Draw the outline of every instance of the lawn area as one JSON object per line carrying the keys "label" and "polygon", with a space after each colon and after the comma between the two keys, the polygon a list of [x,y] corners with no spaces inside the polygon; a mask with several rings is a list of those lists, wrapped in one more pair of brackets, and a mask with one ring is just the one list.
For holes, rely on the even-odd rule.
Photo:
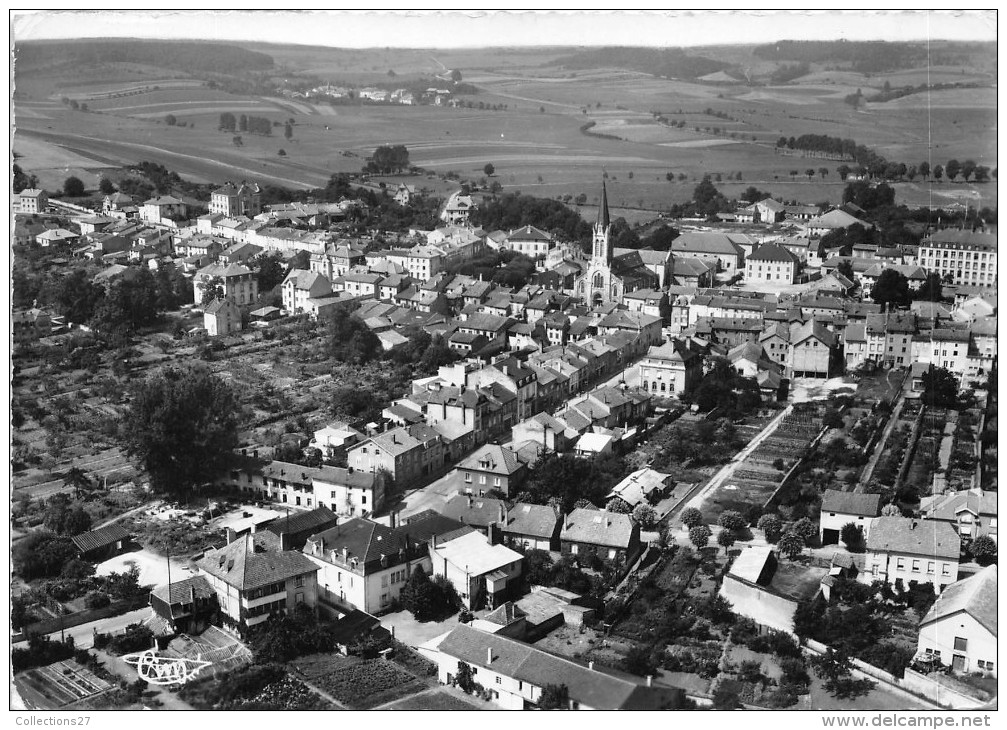
{"label": "lawn area", "polygon": [[421,692],[430,686],[428,682],[417,678],[397,665],[385,659],[362,659],[355,657],[346,657],[336,654],[316,654],[294,660],[291,664],[311,683],[351,709],[364,710]]}
{"label": "lawn area", "polygon": [[493,705],[485,702],[478,703],[470,700],[466,700],[450,692],[448,688],[438,688],[399,700],[380,708],[386,711],[415,711],[419,710],[446,711],[459,711],[492,710],[497,708]]}
{"label": "lawn area", "polygon": [[810,672],[812,679],[810,689],[810,709],[815,710],[838,711],[862,711],[866,710],[885,711],[932,709],[929,705],[917,700],[911,699],[879,683],[866,695],[852,699],[836,699],[824,689],[822,680],[813,672]]}

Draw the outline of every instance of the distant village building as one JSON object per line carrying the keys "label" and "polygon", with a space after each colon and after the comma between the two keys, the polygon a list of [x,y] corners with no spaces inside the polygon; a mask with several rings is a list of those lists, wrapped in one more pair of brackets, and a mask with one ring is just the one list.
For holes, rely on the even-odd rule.
{"label": "distant village building", "polygon": [[245,216],[251,218],[261,213],[261,193],[258,184],[249,184],[244,181],[237,185],[229,182],[212,192],[208,210],[212,214],[220,214],[230,218],[238,216]]}

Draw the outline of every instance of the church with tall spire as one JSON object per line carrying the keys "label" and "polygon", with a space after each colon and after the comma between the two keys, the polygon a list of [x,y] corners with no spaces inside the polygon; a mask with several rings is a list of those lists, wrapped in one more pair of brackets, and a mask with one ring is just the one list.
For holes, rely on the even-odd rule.
{"label": "church with tall spire", "polygon": [[596,222],[593,228],[591,254],[586,270],[575,281],[574,294],[590,306],[621,304],[625,294],[643,288],[655,288],[659,287],[657,275],[645,265],[638,251],[627,251],[615,256],[611,234],[611,222],[606,185],[603,179],[601,198]]}

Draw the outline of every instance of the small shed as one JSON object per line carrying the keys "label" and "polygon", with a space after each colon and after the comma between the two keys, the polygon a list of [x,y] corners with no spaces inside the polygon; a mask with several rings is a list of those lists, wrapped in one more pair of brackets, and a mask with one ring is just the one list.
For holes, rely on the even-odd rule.
{"label": "small shed", "polygon": [[114,524],[99,529],[83,533],[73,537],[72,541],[77,549],[79,558],[93,562],[100,562],[124,552],[129,545],[133,536],[126,528],[118,524]]}

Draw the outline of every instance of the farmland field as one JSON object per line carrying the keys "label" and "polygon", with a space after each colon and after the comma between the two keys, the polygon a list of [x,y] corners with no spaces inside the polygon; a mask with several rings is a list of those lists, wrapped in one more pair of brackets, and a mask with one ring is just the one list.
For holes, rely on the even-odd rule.
{"label": "farmland field", "polygon": [[[17,76],[15,149],[24,156],[22,167],[39,175],[43,184],[54,189],[67,174],[78,174],[88,186],[96,185],[101,169],[147,159],[161,163],[198,182],[215,182],[237,177],[298,188],[322,186],[334,172],[359,172],[365,158],[380,144],[405,144],[412,163],[442,175],[454,171],[463,179],[478,180],[486,163],[492,163],[502,188],[547,197],[586,194],[592,203],[603,171],[609,173],[611,203],[618,207],[659,211],[686,200],[703,174],[721,175],[724,195],[736,196],[751,184],[790,200],[840,202],[843,187],[831,161],[828,176],[803,177],[806,166],[822,167],[823,160],[778,156],[773,152],[777,137],[814,133],[850,137],[897,161],[942,163],[953,156],[996,168],[996,92],[990,75],[967,68],[932,68],[933,83],[986,84],[940,91],[911,95],[854,109],[843,98],[859,88],[869,97],[885,84],[915,85],[926,81],[915,68],[869,77],[848,70],[819,68],[789,84],[754,86],[728,82],[725,74],[708,76],[712,82],[666,78],[623,68],[567,68],[558,62],[570,49],[407,50],[377,49],[362,51],[248,44],[273,56],[279,85],[289,75],[357,85],[387,82],[391,72],[402,82],[457,67],[479,93],[459,97],[474,108],[349,103],[337,105],[256,93],[233,93],[177,70],[130,64],[84,66],[68,70],[31,69]],[[996,206],[996,186],[918,182],[895,184],[898,201],[913,205],[968,203]],[[217,127],[222,112],[263,116],[278,124],[293,119],[293,139],[285,140],[280,125],[267,137],[243,133],[241,147]],[[774,68],[742,46],[710,50],[763,74]],[[88,104],[88,112],[71,109],[62,99]],[[674,126],[657,123],[655,112],[663,114]],[[479,109],[478,104],[507,106],[499,110]],[[177,118],[176,127],[164,123],[168,113]]]}

